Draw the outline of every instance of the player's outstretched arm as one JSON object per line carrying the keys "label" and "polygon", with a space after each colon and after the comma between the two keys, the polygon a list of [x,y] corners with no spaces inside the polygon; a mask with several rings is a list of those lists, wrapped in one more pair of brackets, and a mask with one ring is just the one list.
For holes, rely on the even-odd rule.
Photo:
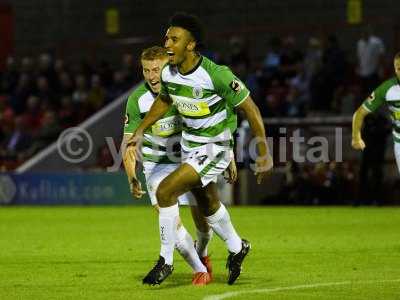
{"label": "player's outstretched arm", "polygon": [[258,108],[250,96],[249,96],[237,107],[244,112],[246,116],[253,134],[258,140],[257,146],[258,152],[258,156],[256,160],[256,169],[255,174],[257,178],[257,183],[260,184],[267,173],[267,172],[271,170],[273,166],[273,160],[268,148],[264,124],[260,112]]}
{"label": "player's outstretched arm", "polygon": [[356,111],[353,116],[352,127],[352,147],[357,150],[363,150],[366,146],[363,140],[361,135],[361,131],[364,121],[364,119],[370,112],[367,110],[361,105]]}
{"label": "player's outstretched arm", "polygon": [[169,96],[163,95],[158,95],[151,107],[151,108],[147,113],[143,120],[137,129],[128,142],[128,146],[134,146],[142,137],[144,131],[152,125],[164,115],[167,111],[173,100]]}

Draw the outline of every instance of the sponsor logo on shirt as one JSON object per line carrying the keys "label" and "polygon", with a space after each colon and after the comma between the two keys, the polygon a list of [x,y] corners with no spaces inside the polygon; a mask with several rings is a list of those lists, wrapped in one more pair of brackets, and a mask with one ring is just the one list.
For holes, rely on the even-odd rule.
{"label": "sponsor logo on shirt", "polygon": [[209,106],[208,106],[207,102],[203,101],[195,102],[186,101],[179,99],[175,99],[174,103],[181,114],[185,116],[204,116],[210,114]]}
{"label": "sponsor logo on shirt", "polygon": [[157,121],[152,127],[152,134],[163,137],[167,137],[171,135],[181,131],[182,129],[182,124],[181,119],[177,116],[172,116],[170,117],[164,118]]}

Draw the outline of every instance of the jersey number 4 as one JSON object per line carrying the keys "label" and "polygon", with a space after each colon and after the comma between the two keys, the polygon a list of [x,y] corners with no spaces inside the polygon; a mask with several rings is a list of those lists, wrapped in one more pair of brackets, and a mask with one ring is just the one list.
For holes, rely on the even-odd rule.
{"label": "jersey number 4", "polygon": [[202,155],[196,158],[198,161],[199,165],[203,165],[206,160],[207,160],[208,156],[206,155]]}

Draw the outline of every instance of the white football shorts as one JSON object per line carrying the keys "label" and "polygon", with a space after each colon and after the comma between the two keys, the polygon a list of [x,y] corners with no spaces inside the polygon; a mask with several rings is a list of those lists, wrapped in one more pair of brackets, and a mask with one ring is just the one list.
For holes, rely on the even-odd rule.
{"label": "white football shorts", "polygon": [[233,157],[233,151],[225,147],[210,143],[203,146],[198,147],[194,148],[189,151],[182,150],[182,163],[186,163],[193,167],[199,175],[201,179],[202,185],[205,186],[211,182],[216,182],[218,175],[223,174],[228,167]]}
{"label": "white football shorts", "polygon": [[[153,206],[159,203],[158,202],[156,196],[156,192],[158,187],[162,180],[180,166],[180,164],[164,164],[145,161],[143,164],[144,169],[144,173],[146,180],[146,185],[147,189],[151,202]],[[178,201],[179,205],[189,205],[194,206],[196,205],[196,201],[192,193],[188,192],[178,197]]]}

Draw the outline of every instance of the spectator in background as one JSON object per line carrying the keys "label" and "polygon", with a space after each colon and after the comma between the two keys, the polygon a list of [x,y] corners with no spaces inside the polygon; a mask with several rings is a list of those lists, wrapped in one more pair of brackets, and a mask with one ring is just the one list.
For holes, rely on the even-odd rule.
{"label": "spectator in background", "polygon": [[106,92],[104,88],[102,87],[101,82],[100,76],[97,74],[93,74],[91,80],[91,89],[90,89],[88,94],[87,101],[89,108],[90,112],[95,112],[101,108],[104,105],[106,96]]}
{"label": "spectator in background", "polygon": [[288,81],[289,88],[288,93],[286,99],[287,104],[288,102],[288,108],[287,115],[289,116],[296,117],[305,116],[307,107],[310,101],[310,95],[309,91],[310,79],[304,68],[304,64],[297,64],[298,70],[297,75]]}
{"label": "spectator in background", "polygon": [[60,58],[57,58],[54,63],[54,69],[57,74],[60,74],[67,71],[66,68],[64,60]]}
{"label": "spectator in background", "polygon": [[13,92],[14,93],[10,93],[10,103],[13,109],[16,113],[16,114],[20,114],[24,112],[26,108],[26,104],[28,97],[32,94],[33,94],[34,89],[34,85],[32,81],[32,78],[26,73],[21,73],[20,77],[19,78],[17,86]]}
{"label": "spectator in background", "polygon": [[1,127],[0,136],[1,137],[0,144],[0,155],[3,159],[6,155],[5,145],[6,147],[6,141],[11,134],[12,131],[14,127],[15,115],[11,108],[7,106],[7,103],[2,101],[2,103],[0,106],[0,123]]}
{"label": "spectator in background", "polygon": [[4,72],[0,73],[0,93],[12,93],[16,87],[18,82],[19,74],[17,70],[17,66],[14,57],[10,56],[8,58],[7,56],[6,64]]}
{"label": "spectator in background", "polygon": [[47,79],[49,87],[54,90],[58,89],[57,75],[55,69],[54,70],[53,60],[50,54],[48,53],[43,53],[39,55],[38,62],[38,77],[44,77]]}
{"label": "spectator in background", "polygon": [[89,92],[87,84],[87,81],[85,76],[81,74],[80,74],[75,77],[75,85],[76,87],[74,93],[73,91],[72,99],[75,105],[82,105],[88,102],[87,101],[87,100]]}
{"label": "spectator in background", "polygon": [[[11,107],[8,105],[7,98],[5,97],[0,97],[0,124],[3,129],[5,126],[9,126],[10,128],[10,124],[12,124],[15,114]],[[5,131],[6,130],[1,131],[4,133]]]}
{"label": "spectator in background", "polygon": [[285,116],[287,111],[287,104],[286,100],[288,89],[286,85],[281,80],[277,79],[273,79],[270,84],[267,88],[265,95],[265,109],[261,109],[261,113],[263,117],[276,117]]}
{"label": "spectator in background", "polygon": [[102,83],[102,86],[107,89],[112,85],[113,81],[113,71],[111,67],[109,62],[102,60],[100,63],[100,65],[97,72],[99,74],[101,83]]}
{"label": "spectator in background", "polygon": [[61,131],[56,115],[55,111],[49,110],[44,113],[40,126],[39,130],[34,134],[33,138],[34,142],[30,147],[25,153],[25,157],[29,157],[35,154],[56,139]]}
{"label": "spectator in background", "polygon": [[27,127],[32,133],[34,133],[40,128],[43,111],[41,109],[41,104],[40,99],[36,96],[31,95],[27,100],[27,105],[26,109],[23,114]]}
{"label": "spectator in background", "polygon": [[328,111],[331,109],[335,91],[342,83],[346,74],[346,59],[345,54],[341,47],[337,38],[335,35],[329,35],[327,39],[326,44],[324,48],[322,60],[323,64],[321,69],[312,79],[310,87],[311,87],[311,91],[312,105],[314,109],[322,111]]}
{"label": "spectator in background", "polygon": [[30,77],[31,81],[36,76],[35,71],[35,67],[34,60],[29,56],[27,56],[23,58],[21,62],[21,73],[24,74],[25,74]]}
{"label": "spectator in background", "polygon": [[122,63],[122,67],[121,71],[124,79],[125,84],[131,86],[141,80],[140,73],[137,63],[132,54],[124,54],[123,56]]}
{"label": "spectator in background", "polygon": [[4,156],[11,158],[16,158],[18,153],[27,149],[30,145],[32,141],[30,136],[27,132],[26,125],[22,116],[18,116],[11,119],[9,125],[4,127],[7,131],[5,133],[6,135],[4,141],[3,139],[2,147],[5,151]]}
{"label": "spectator in background", "polygon": [[115,71],[113,74],[113,81],[111,86],[107,91],[107,102],[114,100],[124,92],[133,87],[135,83],[133,82],[129,85],[124,82],[123,72],[119,71]]}
{"label": "spectator in background", "polygon": [[299,48],[297,44],[296,38],[292,36],[287,36],[283,41],[283,46],[281,51],[280,62],[280,74],[284,80],[292,78],[297,75],[298,64],[303,62],[303,55]]}
{"label": "spectator in background", "polygon": [[62,71],[64,72],[58,73],[59,87],[59,97],[72,96],[72,95],[74,91],[74,85],[71,76],[68,72]]}
{"label": "spectator in background", "polygon": [[383,56],[385,52],[385,48],[382,39],[374,35],[373,28],[369,25],[363,32],[361,38],[358,40],[357,45],[358,70],[358,74],[360,78],[362,87],[362,97],[359,99],[365,99],[371,92],[371,87],[377,86],[380,82],[382,78],[380,78],[380,72],[383,71]]}
{"label": "spectator in background", "polygon": [[361,89],[359,85],[354,82],[350,82],[349,84],[340,86],[336,91],[334,97],[333,107],[334,111],[338,114],[347,116],[352,115],[355,109],[356,109],[356,105],[361,97]]}
{"label": "spectator in background", "polygon": [[306,75],[310,80],[321,70],[322,66],[322,56],[323,54],[321,42],[318,38],[314,37],[310,37],[309,40],[304,59],[304,68]]}
{"label": "spectator in background", "polygon": [[246,78],[250,65],[250,59],[248,51],[249,47],[241,37],[237,36],[232,36],[229,43],[230,52],[230,56],[228,60],[228,63],[233,72],[235,73],[238,78]]}
{"label": "spectator in background", "polygon": [[70,96],[64,96],[61,98],[61,102],[60,107],[58,111],[58,118],[60,125],[63,129],[74,126],[77,123],[76,112],[73,105],[72,100]]}
{"label": "spectator in background", "polygon": [[56,107],[58,103],[56,101],[58,100],[55,96],[53,91],[50,86],[49,81],[46,76],[39,76],[36,81],[36,90],[35,94],[41,99],[42,103],[46,103],[46,104],[55,108]]}
{"label": "spectator in background", "polygon": [[275,36],[270,39],[268,45],[268,50],[265,57],[263,62],[263,66],[264,76],[265,76],[267,80],[275,76],[278,72],[280,67],[281,61],[281,54],[282,50],[281,47],[282,47],[280,38]]}

